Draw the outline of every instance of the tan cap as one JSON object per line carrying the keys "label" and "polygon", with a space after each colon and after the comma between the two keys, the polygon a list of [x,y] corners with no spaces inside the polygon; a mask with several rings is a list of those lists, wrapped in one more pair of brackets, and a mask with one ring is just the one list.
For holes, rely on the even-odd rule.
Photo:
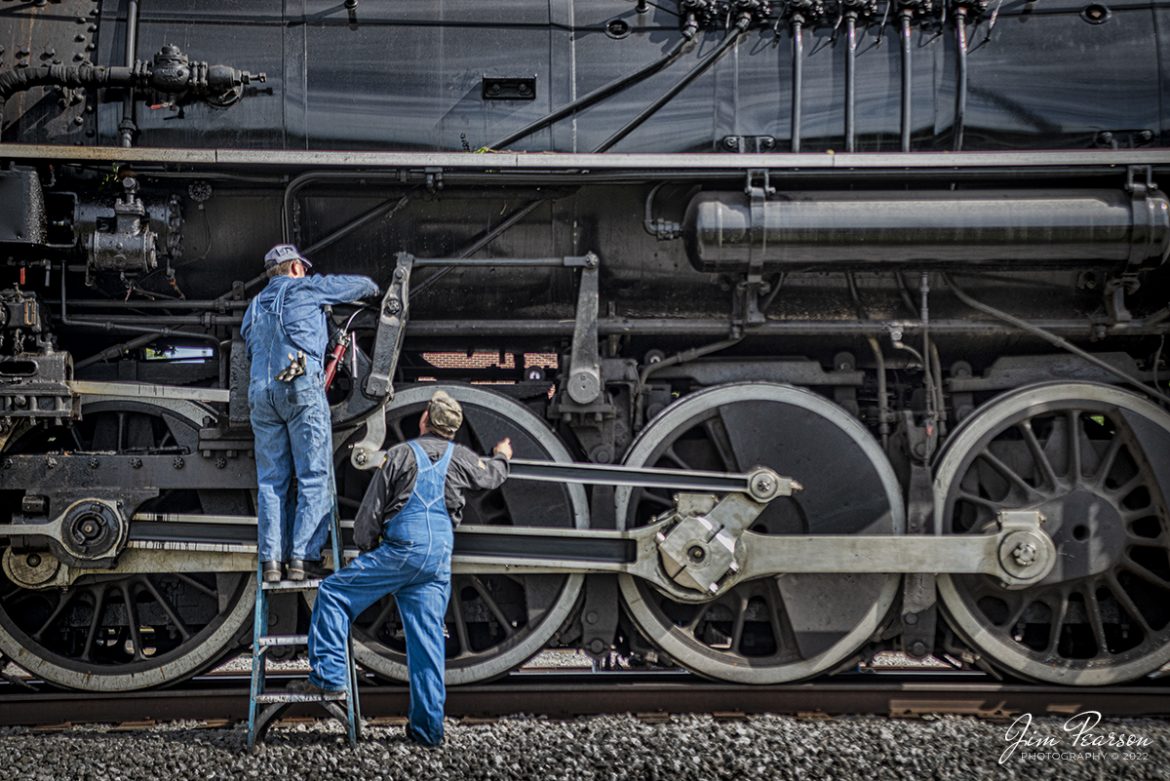
{"label": "tan cap", "polygon": [[436,390],[429,401],[427,409],[430,428],[436,433],[448,439],[452,438],[462,423],[463,417],[463,412],[460,404],[446,392],[442,390]]}

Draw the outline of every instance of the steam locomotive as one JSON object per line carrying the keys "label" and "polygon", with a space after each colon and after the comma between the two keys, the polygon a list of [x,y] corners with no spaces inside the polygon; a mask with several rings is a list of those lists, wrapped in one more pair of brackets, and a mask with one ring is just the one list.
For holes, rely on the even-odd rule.
{"label": "steam locomotive", "polygon": [[[255,478],[239,317],[264,282],[260,258],[274,242],[295,241],[320,271],[370,274],[388,291],[382,301],[337,308],[332,318],[349,349],[331,391],[340,515],[353,518],[373,451],[416,434],[417,415],[437,382],[465,405],[464,443],[482,449],[509,435],[523,459],[742,474],[765,466],[803,488],[731,510],[720,494],[624,484],[514,481],[470,501],[460,530],[448,626],[448,681],[456,685],[501,676],[547,646],[687,668],[714,679],[767,684],[831,674],[887,648],[1031,680],[1092,687],[1154,676],[1170,661],[1170,396],[1164,346],[1170,326],[1170,203],[1158,184],[1170,176],[1170,4],[1011,0],[435,0],[209,3],[192,0],[4,0],[0,15],[0,655],[54,686],[123,691],[177,683],[247,646],[255,590]],[[358,618],[355,656],[377,676],[404,679],[406,646],[392,598]],[[274,632],[302,627],[310,607],[291,596],[273,599]]]}

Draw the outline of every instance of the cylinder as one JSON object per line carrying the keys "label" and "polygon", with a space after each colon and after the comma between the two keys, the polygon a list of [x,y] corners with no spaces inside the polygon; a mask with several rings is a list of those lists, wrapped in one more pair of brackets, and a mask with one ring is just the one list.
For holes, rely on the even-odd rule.
{"label": "cylinder", "polygon": [[782,192],[763,200],[735,191],[698,193],[687,206],[683,232],[691,265],[703,272],[744,272],[816,267],[843,268],[901,267],[1077,267],[1105,263],[1127,263],[1135,270],[1161,264],[1170,252],[1170,212],[1165,194],[1155,191],[1130,193],[1122,190],[984,190],[957,192]]}

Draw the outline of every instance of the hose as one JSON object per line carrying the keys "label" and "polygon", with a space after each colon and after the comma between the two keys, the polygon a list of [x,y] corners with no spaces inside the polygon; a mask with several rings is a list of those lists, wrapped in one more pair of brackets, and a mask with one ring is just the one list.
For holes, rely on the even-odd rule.
{"label": "hose", "polygon": [[619,78],[588,93],[564,106],[493,142],[487,148],[493,150],[503,149],[528,136],[568,116],[593,105],[628,87],[640,82],[664,69],[678,59],[695,36],[698,27],[688,25],[683,31],[683,37],[664,56],[633,73]]}
{"label": "hose", "polygon": [[847,40],[845,76],[846,80],[845,141],[846,153],[853,153],[855,149],[855,61],[857,44],[856,29],[856,17],[849,13],[846,17],[846,34]]}
{"label": "hose", "polygon": [[902,55],[901,131],[901,151],[907,154],[910,150],[912,115],[912,48],[911,15],[907,10],[900,14]]}
{"label": "hose", "polygon": [[954,151],[961,151],[963,144],[964,127],[967,98],[967,53],[968,43],[966,27],[966,8],[960,5],[955,11],[956,35],[957,69],[956,104],[954,126]]}
{"label": "hose", "polygon": [[798,153],[801,149],[802,97],[803,77],[803,24],[799,18],[794,17],[792,21],[793,49],[793,81],[791,123],[791,152]]}
{"label": "hose", "polygon": [[1057,347],[1075,355],[1111,374],[1146,393],[1153,393],[1163,405],[1170,401],[1170,396],[1157,389],[1152,389],[1141,380],[1076,346],[1065,339],[1014,316],[972,298],[959,287],[948,274],[943,274],[943,278],[959,300],[968,306],[992,317],[1008,323]]}
{"label": "hose", "polygon": [[751,23],[752,18],[750,14],[741,14],[734,27],[717,47],[696,65],[663,95],[650,104],[608,138],[594,151],[598,153],[606,152],[639,127],[676,96],[691,83],[708,69],[729,49],[736,43]]}

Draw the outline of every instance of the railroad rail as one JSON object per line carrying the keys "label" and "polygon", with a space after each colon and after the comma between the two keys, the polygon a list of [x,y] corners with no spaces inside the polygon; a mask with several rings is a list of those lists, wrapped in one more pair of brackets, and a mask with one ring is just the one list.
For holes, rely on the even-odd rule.
{"label": "railroad rail", "polygon": [[[933,714],[959,714],[1006,720],[1023,713],[1066,717],[1085,710],[1097,710],[1107,717],[1170,717],[1170,680],[1154,680],[1130,685],[1083,689],[1034,684],[1001,682],[981,673],[897,671],[893,672],[859,672],[801,684],[749,686],[707,681],[684,672],[516,672],[497,682],[457,687],[448,691],[447,714],[453,717],[494,717],[523,713],[556,718],[628,712],[651,718],[672,714],[709,713],[728,718],[763,713],[820,716],[859,714],[917,717]],[[233,723],[246,717],[248,679],[243,675],[210,675],[194,679],[180,688],[128,693],[32,691],[11,683],[0,685],[0,725],[45,727],[89,723],[148,724],[159,721],[186,720]],[[366,682],[361,691],[363,714],[369,719],[401,716],[407,711],[407,687]],[[288,714],[291,719],[324,715],[312,706],[295,706]]]}

